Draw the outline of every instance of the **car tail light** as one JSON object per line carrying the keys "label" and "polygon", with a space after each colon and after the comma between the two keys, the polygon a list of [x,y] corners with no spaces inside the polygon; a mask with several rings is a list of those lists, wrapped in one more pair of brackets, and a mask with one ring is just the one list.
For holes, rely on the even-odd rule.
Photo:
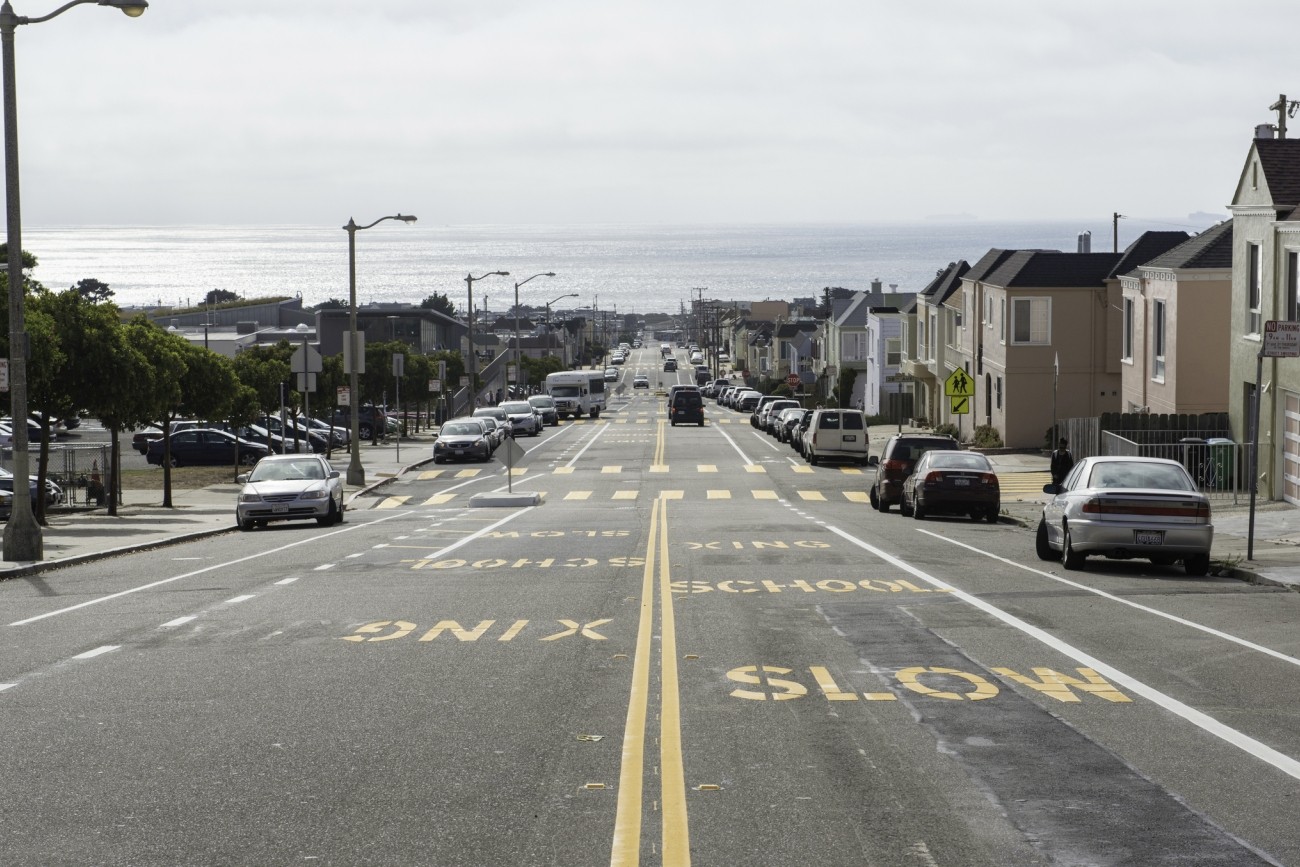
{"label": "car tail light", "polygon": [[980,473],[980,480],[983,484],[996,486],[999,484],[997,474],[989,473]]}
{"label": "car tail light", "polygon": [[943,478],[943,474],[938,471],[933,471],[928,473],[924,481],[924,483],[928,485],[933,484],[937,484],[941,482]]}
{"label": "car tail light", "polygon": [[906,471],[906,463],[898,460],[886,460],[881,465],[886,471]]}

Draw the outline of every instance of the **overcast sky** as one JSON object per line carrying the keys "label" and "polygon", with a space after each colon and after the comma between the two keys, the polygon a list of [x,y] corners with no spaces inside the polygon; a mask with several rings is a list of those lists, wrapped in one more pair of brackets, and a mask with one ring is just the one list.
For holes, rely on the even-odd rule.
{"label": "overcast sky", "polygon": [[[962,214],[988,219],[1052,219],[1120,213],[1148,218],[1226,211],[1255,125],[1276,119],[1267,109],[1281,91],[1300,99],[1297,0],[1143,0],[1139,2],[766,0],[155,0],[139,20],[89,3],[49,22],[19,28],[16,38],[24,218],[27,225],[338,224],[403,211],[435,224],[594,222],[660,223],[882,221]],[[39,16],[56,8],[60,0],[12,0],[18,15]]]}

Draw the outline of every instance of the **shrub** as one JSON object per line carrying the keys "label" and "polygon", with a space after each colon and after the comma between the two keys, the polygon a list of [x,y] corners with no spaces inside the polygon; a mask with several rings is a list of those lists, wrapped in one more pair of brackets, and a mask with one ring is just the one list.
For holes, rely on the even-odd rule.
{"label": "shrub", "polygon": [[960,431],[957,426],[950,423],[943,423],[934,427],[934,433],[937,435],[946,435],[954,438],[960,440]]}
{"label": "shrub", "polygon": [[1004,444],[999,432],[996,428],[988,424],[976,426],[973,433],[973,442],[976,447],[985,448],[1001,448]]}

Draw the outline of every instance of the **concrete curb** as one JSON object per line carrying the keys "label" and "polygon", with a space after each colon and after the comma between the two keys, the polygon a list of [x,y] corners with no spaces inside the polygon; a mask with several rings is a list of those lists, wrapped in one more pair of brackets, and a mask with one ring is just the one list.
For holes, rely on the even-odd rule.
{"label": "concrete curb", "polygon": [[8,568],[0,567],[0,581],[27,576],[57,569],[96,561],[124,554],[168,547],[227,533],[237,529],[233,522],[230,526],[193,532],[161,539],[57,559],[28,563]]}

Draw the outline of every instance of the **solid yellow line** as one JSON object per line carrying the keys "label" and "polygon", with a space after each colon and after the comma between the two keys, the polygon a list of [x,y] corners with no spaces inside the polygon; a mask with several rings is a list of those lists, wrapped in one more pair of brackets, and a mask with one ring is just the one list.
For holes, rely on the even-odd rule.
{"label": "solid yellow line", "polygon": [[611,861],[612,867],[635,867],[639,862],[644,780],[644,746],[648,701],[654,601],[655,542],[658,534],[659,508],[652,511],[643,576],[639,622],[633,665],[633,675],[624,735]]}
{"label": "solid yellow line", "polygon": [[682,749],[675,623],[668,551],[667,500],[661,500],[660,543],[661,677],[660,750],[662,816],[662,864],[666,867],[688,867],[690,862],[689,830]]}

